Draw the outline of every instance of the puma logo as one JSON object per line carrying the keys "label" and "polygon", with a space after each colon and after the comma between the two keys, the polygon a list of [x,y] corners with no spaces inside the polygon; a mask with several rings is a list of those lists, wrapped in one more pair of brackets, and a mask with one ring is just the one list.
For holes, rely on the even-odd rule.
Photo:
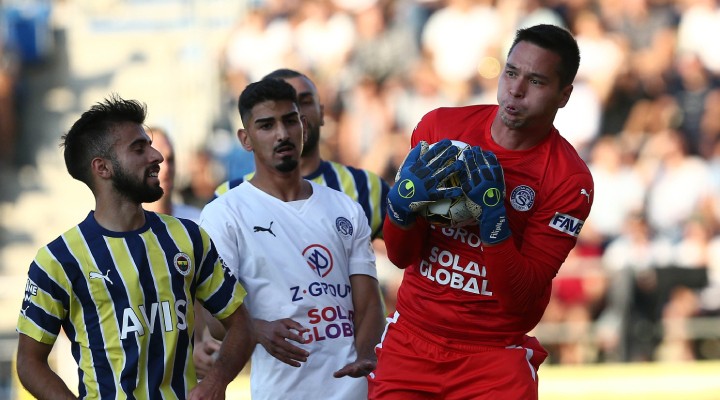
{"label": "puma logo", "polygon": [[21,315],[25,318],[27,318],[27,313],[26,315],[28,308],[29,310],[30,306],[29,304],[26,308],[22,309],[21,310]]}
{"label": "puma logo", "polygon": [[108,270],[104,275],[98,272],[92,271],[89,274],[89,279],[102,279],[111,284],[112,285],[113,283],[109,277],[108,275],[109,275],[110,270]]}
{"label": "puma logo", "polygon": [[[590,199],[590,193],[584,188],[580,190],[580,194],[586,196],[587,198],[588,204]],[[591,191],[592,193],[592,190]]]}
{"label": "puma logo", "polygon": [[270,225],[266,228],[259,226],[254,226],[254,232],[267,232],[271,234],[275,237],[277,237],[276,236],[272,230],[273,229],[271,229],[274,222],[275,221],[271,221]]}

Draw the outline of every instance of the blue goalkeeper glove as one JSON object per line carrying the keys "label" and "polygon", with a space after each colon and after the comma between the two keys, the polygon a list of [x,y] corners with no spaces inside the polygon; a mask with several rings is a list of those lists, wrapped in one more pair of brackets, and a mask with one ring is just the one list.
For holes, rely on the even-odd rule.
{"label": "blue goalkeeper glove", "polygon": [[463,152],[465,168],[460,174],[461,187],[466,197],[466,204],[468,208],[479,222],[481,241],[487,244],[496,244],[508,238],[511,234],[504,204],[505,188],[504,173],[495,155],[489,151],[483,151],[479,146],[475,146]]}
{"label": "blue goalkeeper glove", "polygon": [[449,140],[445,139],[430,147],[426,141],[421,141],[416,147],[411,150],[398,171],[394,184],[387,197],[389,218],[400,226],[407,226],[414,222],[416,213],[420,208],[432,202],[445,198],[452,198],[462,195],[462,189],[458,187],[447,187],[443,184],[449,177],[464,168],[462,162],[457,160],[459,149]]}

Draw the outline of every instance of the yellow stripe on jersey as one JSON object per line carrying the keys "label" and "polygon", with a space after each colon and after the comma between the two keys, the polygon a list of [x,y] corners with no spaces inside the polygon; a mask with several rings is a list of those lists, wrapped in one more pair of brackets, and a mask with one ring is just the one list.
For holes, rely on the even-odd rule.
{"label": "yellow stripe on jersey", "polygon": [[372,233],[382,237],[382,230],[380,229],[384,221],[384,216],[381,210],[385,200],[382,197],[382,184],[380,178],[376,176],[368,176],[369,195],[370,201],[370,206],[372,209],[372,215],[370,223]]}
{"label": "yellow stripe on jersey", "polygon": [[[90,347],[90,335],[84,322],[84,306],[74,294],[70,298],[70,313],[69,318],[75,328],[75,336],[74,340],[80,343],[79,349],[81,354],[79,367],[84,371],[83,382],[87,390],[87,398],[100,398],[97,383],[99,378],[93,366],[93,359]],[[97,267],[78,226],[66,232],[63,236],[69,250],[77,261],[84,277],[89,277],[90,271],[97,272]],[[96,297],[98,290],[93,290],[89,278],[86,283],[100,317],[103,342],[107,339],[106,324],[102,323],[107,317],[108,309],[102,305],[108,304],[109,297],[104,286],[100,290],[105,291],[105,298],[101,300]],[[113,379],[119,376],[113,368]],[[110,310],[110,315],[114,318],[114,310]],[[80,282],[75,284],[84,284]]]}

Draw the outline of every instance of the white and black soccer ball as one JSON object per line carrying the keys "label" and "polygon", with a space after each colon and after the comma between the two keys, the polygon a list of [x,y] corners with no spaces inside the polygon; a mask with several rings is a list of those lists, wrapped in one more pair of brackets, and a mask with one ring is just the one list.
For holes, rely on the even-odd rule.
{"label": "white and black soccer ball", "polygon": [[[417,210],[418,214],[428,221],[431,224],[438,226],[455,228],[475,224],[476,221],[472,213],[467,207],[465,194],[454,198],[443,199],[429,203]],[[452,144],[459,148],[458,159],[462,159],[462,154],[463,150],[472,147],[462,141],[452,140]],[[445,187],[459,187],[460,183],[457,176],[451,176],[444,184]],[[435,145],[431,143],[430,147]]]}

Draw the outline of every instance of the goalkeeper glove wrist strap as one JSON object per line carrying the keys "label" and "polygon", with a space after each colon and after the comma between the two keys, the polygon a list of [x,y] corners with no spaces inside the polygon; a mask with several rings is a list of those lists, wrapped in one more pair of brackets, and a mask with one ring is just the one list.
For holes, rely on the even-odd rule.
{"label": "goalkeeper glove wrist strap", "polygon": [[395,223],[402,226],[407,226],[412,224],[415,220],[416,214],[413,212],[405,209],[401,207],[397,207],[393,206],[392,197],[394,197],[392,193],[387,196],[387,214],[390,219]]}
{"label": "goalkeeper glove wrist strap", "polygon": [[490,245],[500,243],[509,237],[511,233],[504,205],[501,205],[497,207],[484,209],[479,219],[480,234],[482,242]]}

